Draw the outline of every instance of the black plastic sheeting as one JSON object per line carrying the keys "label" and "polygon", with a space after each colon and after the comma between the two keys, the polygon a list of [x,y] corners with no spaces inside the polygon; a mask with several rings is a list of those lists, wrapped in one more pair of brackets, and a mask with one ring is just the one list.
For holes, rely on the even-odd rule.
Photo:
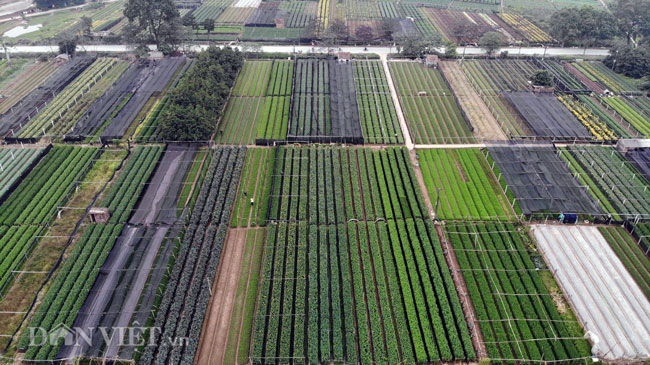
{"label": "black plastic sheeting", "polygon": [[636,168],[644,175],[650,183],[650,148],[642,148],[629,151],[626,154],[627,159],[631,161]]}
{"label": "black plastic sheeting", "polygon": [[561,213],[602,214],[602,212],[585,187],[581,186],[568,167],[566,162],[558,156],[554,147],[549,145],[527,146],[489,146],[488,151],[498,167],[510,191],[514,194],[523,213],[527,215],[534,213]]}
{"label": "black plastic sheeting", "polygon": [[[90,65],[95,59],[94,57],[84,56],[78,56],[61,66],[41,85],[32,91],[17,104],[13,106],[10,110],[4,113],[0,119],[0,136],[6,136],[12,132],[16,134],[45,107],[45,104],[51,100]],[[12,138],[7,138],[8,143]]]}
{"label": "black plastic sheeting", "polygon": [[114,139],[118,139],[122,138],[134,120],[152,96],[156,93],[161,93],[179,68],[183,65],[186,59],[183,57],[174,57],[172,58],[165,58],[156,62],[144,72],[140,74],[145,79],[136,85],[128,92],[132,95],[129,100],[113,119],[100,136],[103,143],[107,143]]}

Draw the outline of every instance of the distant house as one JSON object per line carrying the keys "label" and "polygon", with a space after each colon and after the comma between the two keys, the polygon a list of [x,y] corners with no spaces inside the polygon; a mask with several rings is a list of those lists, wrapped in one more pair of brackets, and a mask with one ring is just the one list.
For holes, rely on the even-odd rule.
{"label": "distant house", "polygon": [[90,209],[89,213],[89,217],[92,223],[108,223],[109,220],[111,216],[110,212],[108,208],[100,207],[95,207]]}
{"label": "distant house", "polygon": [[275,27],[280,29],[285,28],[284,18],[275,18]]}
{"label": "distant house", "polygon": [[552,87],[540,86],[536,85],[532,85],[533,89],[534,92],[537,93],[541,94],[554,93],[555,91],[555,87],[551,86]]}
{"label": "distant house", "polygon": [[341,63],[349,63],[351,60],[351,53],[349,52],[338,52],[338,62]]}
{"label": "distant house", "polygon": [[162,60],[164,57],[163,53],[159,51],[150,51],[149,54],[148,59],[151,60]]}
{"label": "distant house", "polygon": [[70,56],[67,54],[59,54],[57,57],[56,55],[55,62],[58,66],[59,65],[66,63],[70,60]]}
{"label": "distant house", "polygon": [[426,67],[438,68],[439,59],[437,55],[427,55],[425,61]]}

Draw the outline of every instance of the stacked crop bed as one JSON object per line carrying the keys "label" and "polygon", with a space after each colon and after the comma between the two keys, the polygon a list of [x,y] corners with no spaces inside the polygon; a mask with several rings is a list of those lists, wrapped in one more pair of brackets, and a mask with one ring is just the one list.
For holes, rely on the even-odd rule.
{"label": "stacked crop bed", "polygon": [[647,98],[643,97],[632,98],[624,96],[613,96],[601,98],[608,110],[611,108],[615,114],[621,117],[642,135],[646,137],[650,137],[650,103]]}
{"label": "stacked crop bed", "polygon": [[403,143],[403,137],[400,128],[399,123],[384,71],[380,61],[353,61],[354,73],[362,128],[365,142],[370,143],[386,144],[393,143]]}
{"label": "stacked crop bed", "polygon": [[400,3],[401,11],[405,17],[412,18],[415,25],[418,30],[422,36],[427,38],[434,37],[442,36],[442,34],[427,14],[426,8],[419,7],[415,4],[409,3]]}
{"label": "stacked crop bed", "polygon": [[275,27],[276,23],[275,22],[276,16],[279,10],[280,2],[272,1],[267,2],[263,2],[246,21],[246,26],[263,27]]}
{"label": "stacked crop bed", "polygon": [[518,32],[528,41],[532,43],[549,43],[554,41],[549,35],[536,25],[521,15],[517,14],[499,13],[497,15],[507,24],[513,28]]}
{"label": "stacked crop bed", "polygon": [[[600,120],[599,116],[593,113],[590,108],[586,107],[583,103],[569,95],[558,96],[558,99],[575,117],[598,141],[613,141],[618,139],[616,135],[609,127],[606,123]],[[613,122],[610,118],[604,120],[606,121]]]}
{"label": "stacked crop bed", "polygon": [[612,71],[600,62],[591,62],[576,62],[572,63],[572,66],[588,78],[591,82],[595,83],[600,87],[596,90],[592,90],[595,92],[600,93],[604,90],[609,90],[609,91],[617,94],[638,95],[643,94],[639,90],[628,82],[620,75]]}
{"label": "stacked crop bed", "polygon": [[216,20],[216,24],[220,26],[237,25],[244,25],[246,22],[257,10],[256,8],[238,8],[230,7],[226,8]]}
{"label": "stacked crop bed", "polygon": [[369,363],[430,362],[475,359],[475,354],[460,303],[435,230],[426,210],[405,149],[389,148],[384,150],[326,147],[288,147],[278,149],[271,200],[267,241],[251,358],[255,364],[296,357],[307,363],[326,362]]}
{"label": "stacked crop bed", "polygon": [[[516,38],[504,29],[487,14],[436,8],[426,8],[428,13],[447,38],[459,44],[477,44],[481,36],[487,32],[497,32],[501,33],[506,41],[510,43]],[[458,29],[465,28],[461,35],[459,35]]]}
{"label": "stacked crop bed", "polygon": [[586,330],[592,333],[592,337],[596,342],[592,351],[603,360],[648,358],[650,353],[650,303],[596,227],[574,226],[556,226],[538,225],[533,227],[533,232],[538,242],[538,247],[548,262],[557,280],[570,301]]}
{"label": "stacked crop bed", "polygon": [[423,150],[418,153],[424,179],[431,201],[435,201],[439,198],[439,210],[436,218],[448,220],[510,220],[514,217],[511,205],[508,201],[481,151],[477,149],[439,150]]}
{"label": "stacked crop bed", "polygon": [[[111,58],[99,58],[72,82],[60,93],[33,119],[14,137],[18,139],[34,140],[47,135],[54,137],[67,132],[74,124],[78,116],[84,114],[86,110],[112,83],[126,68],[127,63]],[[109,83],[99,83],[104,77],[108,77]]]}
{"label": "stacked crop bed", "polygon": [[509,136],[529,136],[533,134],[524,121],[505,98],[502,93],[506,91],[519,90],[528,90],[529,86],[527,81],[537,68],[531,62],[522,60],[472,60],[463,62],[463,68],[470,81],[498,122]]}
{"label": "stacked crop bed", "polygon": [[307,142],[312,138],[331,136],[332,128],[330,114],[330,78],[329,64],[326,60],[306,59],[301,59],[296,62],[294,77],[294,81],[290,124],[287,139],[294,140],[299,136]]}
{"label": "stacked crop bed", "polygon": [[[183,359],[193,360],[197,350],[203,321],[210,297],[210,291],[220,258],[232,207],[236,198],[237,188],[243,166],[246,151],[245,147],[222,147],[211,151],[212,159],[184,233],[183,239],[178,248],[173,267],[169,275],[164,294],[155,314],[154,326],[161,329],[153,335],[156,346],[147,346],[140,360],[141,364],[178,364]],[[187,346],[172,346],[171,342],[163,339],[178,336],[190,339]]]}
{"label": "stacked crop bed", "polygon": [[594,137],[578,119],[552,94],[541,94],[537,95],[530,92],[512,92],[505,94],[507,99],[515,108],[527,123],[534,135],[541,138],[545,138],[575,140],[592,140]]}
{"label": "stacked crop bed", "polygon": [[598,227],[599,231],[605,238],[612,249],[616,254],[648,300],[650,300],[650,260],[642,250],[641,247],[633,237],[622,227]]}
{"label": "stacked crop bed", "polygon": [[316,17],[316,2],[300,1],[283,1],[280,5],[280,9],[284,10],[284,26],[288,28],[301,28],[305,27],[313,21]]}
{"label": "stacked crop bed", "polygon": [[631,231],[636,241],[644,254],[649,257],[650,253],[650,223],[636,223]]}
{"label": "stacked crop bed", "polygon": [[40,148],[2,148],[0,151],[0,201],[2,201],[5,194],[11,190],[20,180],[23,175],[29,172],[34,165],[43,155],[44,149]]}
{"label": "stacked crop bed", "polygon": [[264,116],[263,110],[266,103],[266,92],[273,69],[273,61],[245,61],[242,69],[233,88],[223,117],[219,124],[215,140],[218,143],[241,144],[253,144],[257,130],[256,125],[257,120]]}
{"label": "stacked crop bed", "polygon": [[5,86],[3,85],[13,79],[15,75],[25,68],[27,64],[33,62],[30,60],[21,58],[17,58],[10,62],[5,59],[0,60],[0,86]]}
{"label": "stacked crop bed", "polygon": [[567,166],[566,162],[561,159],[550,145],[535,147],[506,147],[492,146],[488,148],[491,157],[496,163],[497,170],[496,174],[503,177],[505,185],[505,191],[512,191],[523,213],[527,215],[535,213],[559,213],[564,212],[594,214],[600,214],[601,211],[588,193],[587,189],[581,186]]}
{"label": "stacked crop bed", "polygon": [[52,62],[37,62],[15,78],[12,82],[0,89],[0,94],[2,97],[0,100],[0,114],[4,114],[12,107],[37,87],[55,71],[57,67],[56,63]]}
{"label": "stacked crop bed", "polygon": [[149,104],[152,96],[156,96],[163,92],[176,73],[185,63],[185,58],[181,57],[174,57],[172,58],[165,58],[159,61],[152,67],[148,69],[145,77],[138,82],[135,90],[130,97],[113,118],[101,134],[101,140],[106,141],[122,138],[132,124],[135,120],[145,106]]}
{"label": "stacked crop bed", "polygon": [[244,171],[235,206],[231,227],[265,226],[267,217],[269,197],[273,177],[271,174],[275,164],[275,156],[276,150],[267,148],[257,148],[248,150],[244,167]]}
{"label": "stacked crop bed", "polygon": [[95,59],[89,57],[79,56],[60,67],[37,88],[29,91],[27,96],[22,99],[19,103],[14,105],[11,110],[2,115],[0,122],[0,137],[10,134],[12,135],[29,123],[29,122],[43,107],[69,84],[73,80],[85,70]]}
{"label": "stacked crop bed", "polygon": [[575,99],[571,99],[568,104],[572,104],[572,106],[568,105],[567,106],[579,120],[585,119],[590,123],[595,123],[612,131],[616,137],[627,138],[633,138],[639,134],[631,125],[625,125],[621,123],[622,117],[617,119],[613,113],[608,112],[598,100],[591,96],[587,95],[575,95]]}
{"label": "stacked crop bed", "polygon": [[438,70],[425,67],[421,64],[409,62],[390,62],[391,74],[394,79],[402,108],[405,112],[412,137],[416,144],[470,143],[474,141],[472,129],[462,113],[451,91]]}
{"label": "stacked crop bed", "polygon": [[12,271],[18,270],[35,245],[40,239],[39,235],[50,221],[54,218],[56,211],[66,200],[77,182],[82,179],[97,152],[96,148],[75,148],[66,146],[52,148],[49,152],[0,206],[0,282],[0,292],[2,292],[14,278]]}
{"label": "stacked crop bed", "polygon": [[[89,224],[58,273],[30,322],[30,326],[44,328],[47,332],[61,324],[72,328],[79,311],[100,273],[100,270],[126,222],[132,213],[132,209],[137,201],[162,152],[163,147],[137,147],[120,175],[99,205],[109,208],[112,215],[107,224]],[[41,346],[30,346],[30,336],[26,333],[18,344],[19,348],[26,349],[25,359],[42,361],[56,359],[60,349],[64,344],[63,337],[56,342],[47,341]]]}
{"label": "stacked crop bed", "polygon": [[282,140],[286,139],[290,115],[291,98],[293,81],[294,63],[291,61],[286,61],[274,60],[271,72],[271,78],[265,92],[266,98],[263,108],[259,114],[257,120],[257,136],[256,143],[266,144],[272,141]]}
{"label": "stacked crop bed", "polygon": [[650,182],[641,174],[613,148],[592,146],[584,146],[582,147],[566,147],[561,149],[561,155],[570,165],[584,185],[589,186],[589,191],[593,197],[597,199],[605,212],[611,214],[614,219],[631,219],[638,218],[646,220],[650,219]]}
{"label": "stacked crop bed", "polygon": [[362,130],[360,122],[360,114],[357,100],[353,66],[349,63],[343,63],[333,60],[329,60],[329,66],[330,78],[329,76],[330,87],[331,131],[330,136],[339,137],[335,140],[346,143],[364,143]]}
{"label": "stacked crop bed", "polygon": [[579,338],[584,334],[578,322],[560,314],[548,290],[541,272],[548,270],[540,261],[538,254],[530,250],[531,242],[519,232],[522,228],[509,223],[501,224],[480,223],[472,224],[447,225],[445,234],[452,244],[471,299],[475,309],[483,338],[490,360],[496,362],[501,360],[518,362],[539,361],[559,362],[572,361],[590,356],[590,347],[588,341]]}
{"label": "stacked crop bed", "polygon": [[625,155],[626,158],[631,161],[638,170],[645,176],[648,181],[650,181],[650,149],[646,148],[642,148],[628,151]]}

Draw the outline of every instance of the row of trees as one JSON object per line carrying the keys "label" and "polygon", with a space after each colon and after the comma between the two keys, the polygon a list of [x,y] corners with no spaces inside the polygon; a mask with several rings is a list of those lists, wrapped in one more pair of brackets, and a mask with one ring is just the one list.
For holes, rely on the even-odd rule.
{"label": "row of trees", "polygon": [[170,93],[168,105],[160,123],[162,135],[165,140],[184,141],[205,141],[210,139],[215,130],[230,90],[234,83],[237,74],[243,64],[243,56],[239,51],[226,47],[222,49],[213,46],[198,54],[191,69],[185,75],[177,87]]}

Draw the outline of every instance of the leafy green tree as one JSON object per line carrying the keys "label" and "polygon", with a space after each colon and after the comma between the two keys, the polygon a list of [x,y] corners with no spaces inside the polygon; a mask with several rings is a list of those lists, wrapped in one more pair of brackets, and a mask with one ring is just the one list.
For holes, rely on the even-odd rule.
{"label": "leafy green tree", "polygon": [[127,36],[129,40],[137,45],[151,42],[155,43],[159,50],[168,53],[175,51],[178,47],[182,38],[182,32],[183,30],[180,15],[172,0],[128,0],[124,10],[124,14],[129,22],[128,26],[124,32]]}
{"label": "leafy green tree", "polygon": [[69,38],[67,39],[63,39],[58,42],[59,52],[61,54],[67,54],[71,57],[73,57],[76,52],[77,42],[76,38]]}
{"label": "leafy green tree", "polygon": [[382,38],[388,40],[392,40],[396,25],[394,19],[389,18],[385,18],[383,19],[382,19],[379,25],[378,30],[381,39]]}
{"label": "leafy green tree", "polygon": [[445,57],[451,58],[455,58],[457,55],[457,45],[455,42],[451,41],[447,41],[445,44]]}
{"label": "leafy green tree", "polygon": [[426,55],[435,53],[435,49],[434,51],[435,44],[419,39],[411,38],[407,38],[401,45],[401,51],[398,51],[404,56],[413,59],[417,58],[421,58]]}
{"label": "leafy green tree", "polygon": [[550,34],[553,38],[566,45],[571,45],[588,46],[598,44],[614,38],[619,32],[616,20],[609,12],[600,10],[590,6],[566,8],[558,11],[553,14],[550,21],[551,26],[550,30]]}
{"label": "leafy green tree", "polygon": [[551,74],[548,70],[538,70],[532,75],[530,80],[534,86],[552,87],[554,85],[553,78]]}
{"label": "leafy green tree", "polygon": [[215,20],[211,18],[206,18],[203,23],[204,30],[205,29],[208,33],[208,34],[212,32],[215,28]]}
{"label": "leafy green tree", "polygon": [[650,1],[646,0],[616,0],[611,8],[612,13],[614,17],[618,22],[619,29],[626,35],[627,42],[636,47],[641,37],[645,37],[647,42],[650,37]]}
{"label": "leafy green tree", "polygon": [[339,19],[335,19],[330,21],[326,33],[326,38],[328,38],[336,43],[340,40],[346,39],[348,36],[348,30],[347,26],[343,20]]}
{"label": "leafy green tree", "polygon": [[484,49],[489,56],[493,55],[495,51],[496,51],[504,45],[504,40],[502,34],[498,32],[487,32],[480,38],[479,43],[480,47]]}
{"label": "leafy green tree", "polygon": [[374,36],[372,28],[366,25],[361,25],[356,29],[355,34],[356,38],[365,42],[367,42],[371,41],[374,37]]}
{"label": "leafy green tree", "polygon": [[650,47],[643,45],[636,48],[630,45],[625,45],[621,46],[615,46],[610,51],[610,55],[604,61],[605,65],[611,68],[616,72],[621,73],[629,77],[637,78],[650,77]]}
{"label": "leafy green tree", "polygon": [[193,29],[195,29],[196,25],[196,20],[192,13],[190,12],[189,12],[184,16],[182,18],[182,22],[183,26],[190,27]]}

